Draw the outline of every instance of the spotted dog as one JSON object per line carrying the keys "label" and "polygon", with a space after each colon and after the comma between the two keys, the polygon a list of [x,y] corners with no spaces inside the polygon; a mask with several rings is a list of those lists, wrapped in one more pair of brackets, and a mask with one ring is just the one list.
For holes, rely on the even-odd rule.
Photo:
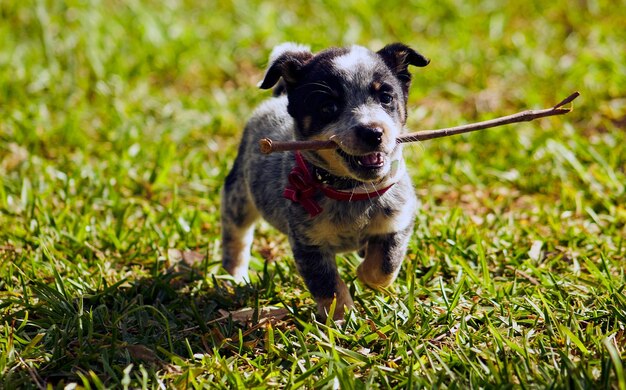
{"label": "spotted dog", "polygon": [[[402,146],[395,141],[404,130],[407,117],[406,104],[411,80],[408,65],[423,67],[429,63],[428,59],[404,44],[394,42],[375,53],[363,47],[331,48],[314,54],[305,46],[288,43],[276,47],[271,54],[268,68],[259,86],[264,89],[275,87],[274,96],[258,107],[245,127],[237,157],[222,189],[222,266],[238,280],[246,279],[255,222],[261,217],[288,237],[298,271],[317,304],[319,316],[326,318],[332,302],[336,298],[335,320],[343,318],[346,309],[354,306],[346,285],[339,276],[335,259],[337,253],[358,251],[365,256],[357,271],[359,280],[373,288],[388,286],[396,277],[404,257],[414,224],[417,201],[402,155]],[[339,147],[327,150],[277,153],[266,155],[260,153],[258,141],[265,136],[277,141],[300,140],[334,140]]]}

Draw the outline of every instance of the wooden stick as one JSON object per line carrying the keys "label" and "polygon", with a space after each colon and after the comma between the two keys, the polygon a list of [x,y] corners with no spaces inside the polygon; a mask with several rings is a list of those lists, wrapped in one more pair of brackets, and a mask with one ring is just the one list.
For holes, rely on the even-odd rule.
{"label": "wooden stick", "polygon": [[[571,102],[579,96],[580,92],[575,92],[551,108],[539,110],[528,110],[514,114],[485,121],[448,128],[432,130],[425,130],[402,135],[397,138],[398,143],[421,141],[475,131],[504,125],[514,123],[530,121],[540,118],[557,115],[562,115],[571,112],[573,108],[563,108],[563,106]],[[295,150],[315,150],[336,148],[337,144],[333,140],[291,141],[281,142],[273,141],[268,138],[264,138],[259,141],[259,145],[262,153],[267,154],[275,152]]]}

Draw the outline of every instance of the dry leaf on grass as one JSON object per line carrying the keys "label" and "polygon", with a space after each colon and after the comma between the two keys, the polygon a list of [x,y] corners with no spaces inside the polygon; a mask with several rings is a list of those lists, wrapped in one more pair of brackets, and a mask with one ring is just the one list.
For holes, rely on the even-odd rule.
{"label": "dry leaf on grass", "polygon": [[[255,308],[244,308],[234,311],[227,311],[220,308],[219,312],[222,316],[209,322],[211,323],[218,322],[227,320],[232,317],[233,321],[241,323],[246,323],[252,320],[255,312]],[[271,306],[268,307],[260,308],[258,313],[259,323],[271,320],[279,321],[286,317],[289,313],[288,309]]]}
{"label": "dry leaf on grass", "polygon": [[152,363],[158,362],[161,360],[154,351],[143,345],[137,344],[129,344],[124,347],[128,352],[130,356],[134,359],[140,360]]}
{"label": "dry leaf on grass", "polygon": [[169,262],[175,263],[183,261],[186,265],[191,266],[195,264],[199,263],[205,259],[205,255],[199,252],[195,251],[188,250],[182,251],[178,249],[174,248],[169,248],[167,252]]}
{"label": "dry leaf on grass", "polygon": [[188,250],[182,251],[178,249],[174,248],[169,248],[167,251],[167,259],[170,270],[174,272],[187,271],[191,270],[193,266],[199,264],[205,259],[205,255],[199,252],[195,251]]}

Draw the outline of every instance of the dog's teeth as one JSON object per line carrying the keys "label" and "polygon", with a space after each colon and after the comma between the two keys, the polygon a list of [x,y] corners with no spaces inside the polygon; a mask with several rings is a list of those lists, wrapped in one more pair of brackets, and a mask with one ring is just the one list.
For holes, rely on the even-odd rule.
{"label": "dog's teeth", "polygon": [[383,159],[381,154],[379,153],[372,153],[367,155],[359,157],[357,161],[359,165],[364,166],[379,166],[383,164]]}

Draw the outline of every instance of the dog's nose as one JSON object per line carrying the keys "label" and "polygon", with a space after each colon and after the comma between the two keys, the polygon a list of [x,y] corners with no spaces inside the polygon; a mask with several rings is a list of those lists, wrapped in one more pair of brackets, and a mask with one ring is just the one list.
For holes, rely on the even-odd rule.
{"label": "dog's nose", "polygon": [[358,138],[362,140],[367,146],[374,147],[378,146],[382,143],[383,131],[382,127],[374,126],[370,126],[360,125],[355,127],[355,131]]}

